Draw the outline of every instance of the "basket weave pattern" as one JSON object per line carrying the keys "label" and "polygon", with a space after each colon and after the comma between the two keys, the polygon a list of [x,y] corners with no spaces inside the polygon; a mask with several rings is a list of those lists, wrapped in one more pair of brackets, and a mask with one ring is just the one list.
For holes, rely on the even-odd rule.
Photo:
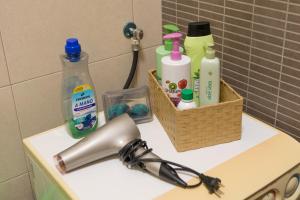
{"label": "basket weave pattern", "polygon": [[211,105],[193,109],[181,111],[177,109],[159,84],[155,77],[155,69],[148,72],[149,78],[150,98],[153,111],[164,128],[177,151],[184,151],[233,141],[241,139],[241,123],[243,104],[243,98],[239,95],[226,83],[222,79],[221,84],[220,104]]}

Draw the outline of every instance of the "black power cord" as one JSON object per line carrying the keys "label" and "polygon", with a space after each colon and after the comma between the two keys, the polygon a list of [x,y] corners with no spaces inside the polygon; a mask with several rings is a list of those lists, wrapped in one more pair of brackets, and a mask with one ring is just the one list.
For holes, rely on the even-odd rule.
{"label": "black power cord", "polygon": [[132,64],[129,75],[124,86],[123,85],[123,89],[128,89],[130,86],[134,77],[137,67],[138,61],[138,57],[139,51],[133,51],[133,57]]}
{"label": "black power cord", "polygon": [[[211,194],[215,193],[218,197],[223,193],[219,190],[221,185],[221,180],[218,178],[207,176],[192,169],[183,165],[173,162],[167,160],[152,158],[141,158],[152,151],[152,148],[148,148],[146,141],[139,139],[135,139],[122,148],[119,153],[120,158],[123,163],[129,168],[138,168],[147,171],[145,167],[145,163],[155,162],[157,163],[161,163],[161,165],[168,165],[168,169],[177,176],[180,181],[174,182],[174,179],[170,182],[179,186],[183,188],[194,188],[199,186],[203,183]],[[194,184],[190,185],[178,177],[178,176],[177,172],[188,172],[195,175],[199,178],[199,182]],[[143,148],[143,151],[136,156],[136,151]]]}

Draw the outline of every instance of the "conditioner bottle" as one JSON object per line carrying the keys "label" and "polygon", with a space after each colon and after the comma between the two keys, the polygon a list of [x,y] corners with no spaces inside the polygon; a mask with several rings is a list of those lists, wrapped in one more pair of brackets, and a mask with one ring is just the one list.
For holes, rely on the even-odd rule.
{"label": "conditioner bottle", "polygon": [[220,95],[220,63],[219,59],[215,56],[215,49],[214,51],[213,46],[212,44],[207,47],[205,58],[203,58],[201,62],[200,75],[200,106],[219,103]]}
{"label": "conditioner bottle", "polygon": [[194,100],[199,107],[199,98],[200,92],[199,94],[200,84],[200,75],[201,61],[205,54],[206,48],[207,48],[207,44],[213,44],[213,38],[210,30],[210,26],[209,22],[203,21],[199,22],[192,22],[188,24],[188,30],[187,35],[184,42],[185,52],[186,50],[186,55],[190,57],[191,59],[191,72],[192,88],[194,93],[193,96]]}

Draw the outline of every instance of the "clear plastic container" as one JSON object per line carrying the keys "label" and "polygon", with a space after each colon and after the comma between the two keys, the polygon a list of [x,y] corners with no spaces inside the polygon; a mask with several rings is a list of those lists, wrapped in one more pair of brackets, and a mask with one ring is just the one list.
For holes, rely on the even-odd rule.
{"label": "clear plastic container", "polygon": [[88,66],[88,55],[80,49],[74,54],[70,54],[62,55],[61,58],[63,65],[63,73],[62,96],[62,107],[64,119],[67,121],[69,129],[73,138],[80,138],[85,136],[89,133],[93,131],[97,128],[98,120],[98,108],[96,100],[96,96],[93,83],[89,73]]}
{"label": "clear plastic container", "polygon": [[142,87],[123,90],[105,92],[102,96],[103,100],[103,104],[106,121],[108,121],[124,113],[128,113],[128,114],[137,124],[152,121],[153,117],[151,107],[150,105],[149,90],[147,86]]}

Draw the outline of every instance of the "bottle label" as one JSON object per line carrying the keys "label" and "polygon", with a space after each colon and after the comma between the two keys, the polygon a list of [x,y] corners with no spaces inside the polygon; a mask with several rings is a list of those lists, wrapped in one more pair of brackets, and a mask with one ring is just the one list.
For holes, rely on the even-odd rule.
{"label": "bottle label", "polygon": [[181,90],[186,88],[188,85],[188,83],[186,79],[182,79],[176,83],[171,81],[167,80],[165,84],[166,84],[165,90],[168,94],[168,95],[173,103],[177,106],[181,99]]}
{"label": "bottle label", "polygon": [[208,100],[212,100],[212,89],[213,85],[211,80],[209,80],[206,88],[206,95]]}
{"label": "bottle label", "polygon": [[200,80],[199,79],[195,79],[194,82],[194,92],[199,92],[200,90]]}
{"label": "bottle label", "polygon": [[95,96],[94,92],[89,84],[85,84],[77,86],[73,89],[72,100],[72,107],[73,119],[74,125],[77,130],[82,131],[92,128],[96,125],[97,119],[97,110],[96,105]]}
{"label": "bottle label", "polygon": [[198,105],[200,104],[199,100],[200,96],[200,69],[197,70],[197,71],[193,73],[193,97],[196,104]]}

